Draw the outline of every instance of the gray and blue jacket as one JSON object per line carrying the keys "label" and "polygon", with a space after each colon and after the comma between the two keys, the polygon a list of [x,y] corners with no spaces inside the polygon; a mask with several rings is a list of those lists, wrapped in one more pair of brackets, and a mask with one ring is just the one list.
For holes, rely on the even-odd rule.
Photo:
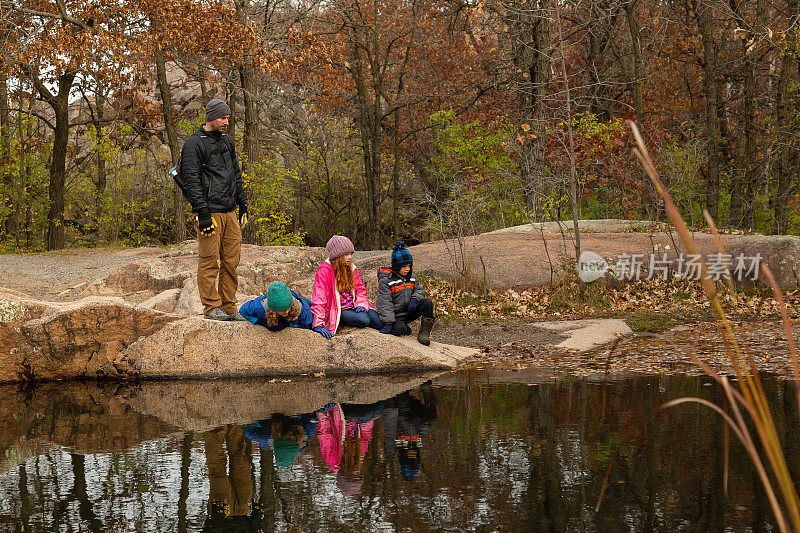
{"label": "gray and blue jacket", "polygon": [[425,290],[416,278],[412,270],[404,278],[390,268],[379,268],[378,273],[378,294],[376,306],[382,322],[388,324],[404,319],[407,315],[409,301],[413,298],[420,300],[425,297]]}

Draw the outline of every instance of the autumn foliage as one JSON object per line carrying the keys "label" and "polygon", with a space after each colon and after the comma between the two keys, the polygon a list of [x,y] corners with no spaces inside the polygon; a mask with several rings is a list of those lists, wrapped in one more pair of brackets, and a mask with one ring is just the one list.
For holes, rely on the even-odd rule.
{"label": "autumn foliage", "polygon": [[[702,209],[707,209],[728,229],[796,234],[800,229],[796,177],[800,162],[798,132],[798,1],[777,6],[753,0],[673,2],[583,0],[567,4],[534,0],[496,0],[464,3],[447,0],[221,1],[1,0],[0,125],[0,240],[11,249],[57,248],[73,244],[172,242],[185,237],[190,215],[164,172],[174,163],[184,138],[202,123],[202,105],[214,96],[226,99],[234,111],[232,124],[251,194],[262,211],[246,238],[254,242],[323,242],[331,231],[352,234],[358,246],[379,247],[401,237],[412,242],[533,220],[580,218],[664,218],[651,187],[629,156],[630,140],[622,122],[636,118],[681,212],[694,224],[703,225]],[[459,206],[466,190],[479,209],[471,210],[469,223],[444,223],[442,206]]]}

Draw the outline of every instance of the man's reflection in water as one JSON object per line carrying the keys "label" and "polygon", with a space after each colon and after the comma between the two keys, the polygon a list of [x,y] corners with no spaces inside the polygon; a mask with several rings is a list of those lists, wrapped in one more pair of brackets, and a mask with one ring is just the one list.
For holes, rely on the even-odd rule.
{"label": "man's reflection in water", "polygon": [[407,481],[414,481],[420,470],[423,435],[427,434],[435,423],[437,416],[437,402],[430,380],[420,386],[418,390],[405,392],[385,402],[384,415],[382,419],[385,438],[384,444],[387,457],[397,453],[400,473],[402,478]]}
{"label": "man's reflection in water", "polygon": [[258,507],[253,501],[254,488],[252,467],[248,454],[242,425],[227,425],[210,431],[205,434],[205,453],[210,483],[208,517],[203,528],[203,532],[242,531],[256,531],[259,523]]}

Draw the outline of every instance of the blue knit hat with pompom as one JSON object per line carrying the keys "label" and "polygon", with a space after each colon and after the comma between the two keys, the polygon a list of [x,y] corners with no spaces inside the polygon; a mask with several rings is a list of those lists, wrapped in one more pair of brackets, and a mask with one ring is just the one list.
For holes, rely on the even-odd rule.
{"label": "blue knit hat with pompom", "polygon": [[413,264],[413,260],[411,252],[407,249],[404,241],[395,242],[391,256],[392,270],[396,272],[406,264]]}

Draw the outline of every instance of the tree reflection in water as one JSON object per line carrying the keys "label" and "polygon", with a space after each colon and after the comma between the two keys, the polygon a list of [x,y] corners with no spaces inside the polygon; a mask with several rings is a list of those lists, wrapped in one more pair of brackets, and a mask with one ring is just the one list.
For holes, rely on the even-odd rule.
{"label": "tree reflection in water", "polygon": [[[334,403],[304,414],[280,414],[248,424],[229,424],[209,430],[176,432],[148,414],[103,408],[102,402],[60,401],[5,418],[0,438],[7,462],[0,479],[0,530],[172,531],[449,530],[649,531],[746,529],[761,530],[774,528],[756,476],[737,441],[731,441],[726,466],[724,429],[712,412],[690,406],[657,412],[656,408],[669,399],[692,394],[719,402],[719,391],[695,377],[642,377],[604,383],[587,380],[559,380],[535,384],[493,382],[480,372],[449,374],[409,391],[369,404]],[[793,410],[791,384],[768,382],[776,421],[785,437],[789,464],[798,465],[797,420]],[[120,424],[63,426],[55,420],[101,420],[112,411]]]}

